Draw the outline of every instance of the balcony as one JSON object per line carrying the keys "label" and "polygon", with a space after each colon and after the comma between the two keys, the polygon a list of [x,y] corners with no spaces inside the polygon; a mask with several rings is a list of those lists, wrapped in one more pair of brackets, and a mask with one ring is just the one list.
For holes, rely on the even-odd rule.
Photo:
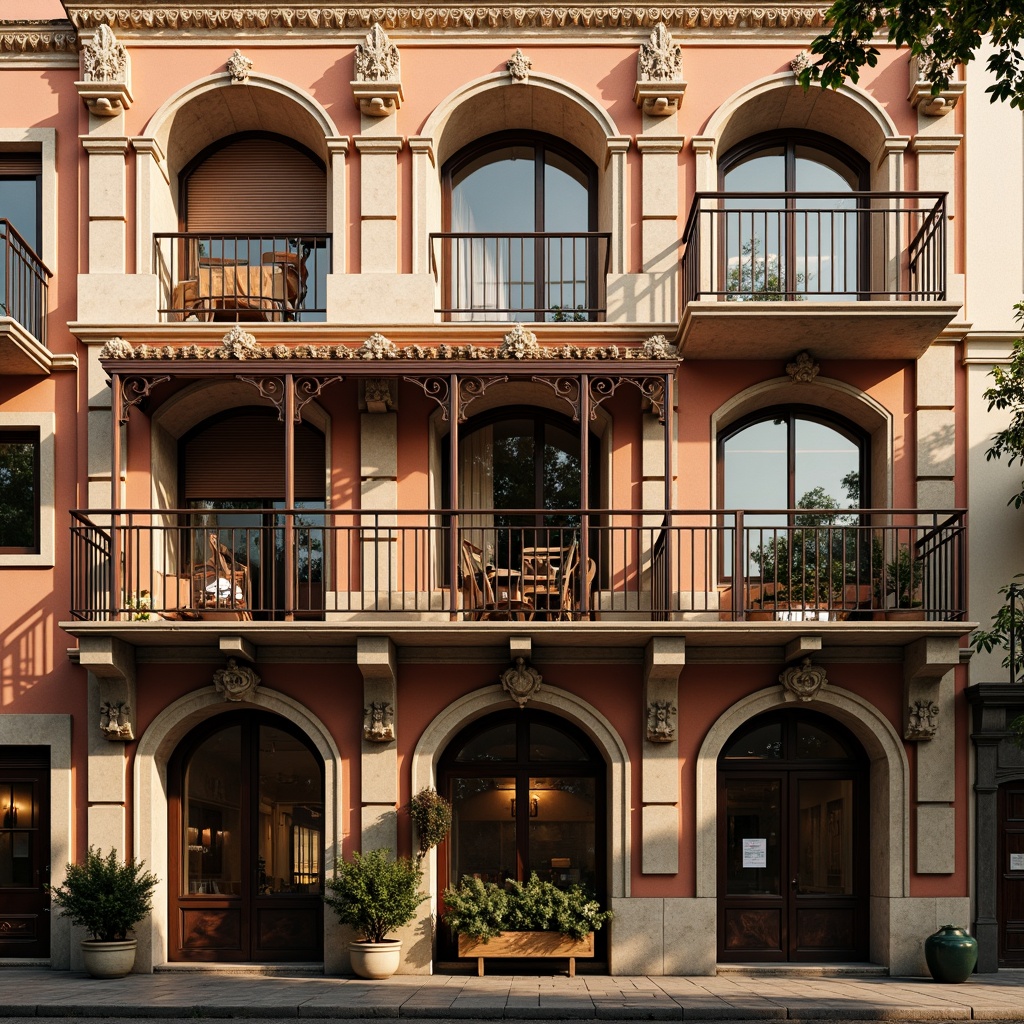
{"label": "balcony", "polygon": [[683,311],[680,352],[686,358],[787,358],[805,347],[819,358],[918,358],[958,313],[960,303],[947,301],[947,252],[945,194],[892,192],[802,193],[697,193],[684,228],[682,265]]}
{"label": "balcony", "polygon": [[154,269],[160,284],[161,319],[171,322],[315,322],[326,320],[326,277],[331,271],[331,236],[326,234],[295,236],[236,234],[162,233],[154,236]]}
{"label": "balcony", "polygon": [[52,358],[47,348],[46,333],[48,283],[51,273],[8,220],[0,218],[0,375],[47,375],[51,370]]}
{"label": "balcony", "polygon": [[179,629],[190,622],[317,621],[344,624],[406,620],[475,623],[681,622],[749,625],[756,622],[867,624],[881,621],[958,622],[965,620],[965,515],[962,511],[876,510],[763,510],[751,511],[529,510],[372,512],[268,509],[226,513],[190,510],[73,511],[71,617],[80,621],[132,623],[171,619]]}
{"label": "balcony", "polygon": [[449,321],[514,320],[540,322],[580,322],[603,320],[606,312],[604,282],[609,268],[610,233],[590,232],[562,234],[531,232],[513,234],[449,233],[430,234],[431,261],[435,280],[440,278],[441,304],[435,311]]}

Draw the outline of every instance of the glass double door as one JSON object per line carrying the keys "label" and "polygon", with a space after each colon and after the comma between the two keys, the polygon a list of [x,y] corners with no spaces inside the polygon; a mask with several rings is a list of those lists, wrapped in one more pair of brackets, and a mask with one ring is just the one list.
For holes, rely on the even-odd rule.
{"label": "glass double door", "polygon": [[172,851],[170,959],[189,961],[320,961],[323,955],[324,766],[316,752],[283,720],[254,711],[224,715],[194,732],[179,748],[171,765],[171,819]]}
{"label": "glass double door", "polygon": [[804,771],[787,771],[776,773],[730,773],[720,776],[720,893],[719,956],[727,961],[813,960],[866,960],[866,824],[861,805],[861,776]]}

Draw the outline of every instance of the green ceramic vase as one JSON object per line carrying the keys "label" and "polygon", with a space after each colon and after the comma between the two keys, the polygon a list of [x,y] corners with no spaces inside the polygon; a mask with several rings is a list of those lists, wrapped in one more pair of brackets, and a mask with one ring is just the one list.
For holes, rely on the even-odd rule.
{"label": "green ceramic vase", "polygon": [[978,957],[978,947],[976,939],[964,929],[950,924],[942,927],[935,933],[927,938],[924,944],[927,964],[934,981],[942,983],[962,983],[970,977],[976,965]]}

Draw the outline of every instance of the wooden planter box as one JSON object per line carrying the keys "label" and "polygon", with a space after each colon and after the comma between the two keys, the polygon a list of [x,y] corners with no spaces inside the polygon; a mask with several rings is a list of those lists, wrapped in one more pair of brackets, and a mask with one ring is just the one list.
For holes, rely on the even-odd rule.
{"label": "wooden planter box", "polygon": [[458,949],[460,957],[476,957],[478,962],[478,976],[484,976],[484,958],[569,958],[569,977],[575,977],[575,961],[577,957],[594,958],[594,932],[581,939],[575,939],[558,932],[546,931],[525,932],[502,932],[488,940],[462,935],[458,935]]}

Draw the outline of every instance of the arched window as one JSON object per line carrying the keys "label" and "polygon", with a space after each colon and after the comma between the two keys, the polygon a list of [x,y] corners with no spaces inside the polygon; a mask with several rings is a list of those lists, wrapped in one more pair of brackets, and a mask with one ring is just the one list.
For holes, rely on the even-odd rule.
{"label": "arched window", "polygon": [[[862,236],[866,229],[863,203],[855,194],[868,188],[869,166],[857,153],[833,139],[813,133],[769,133],[755,136],[728,152],[720,163],[721,190],[741,195],[725,200],[725,277],[727,297],[736,300],[834,300],[858,298],[865,289],[867,246]],[[778,199],[762,193],[780,193]]]}
{"label": "arched window", "polygon": [[183,318],[195,317],[201,320],[323,320],[325,296],[326,275],[330,272],[330,240],[327,232],[327,173],[321,160],[297,142],[268,133],[246,132],[229,137],[202,151],[181,174],[181,251],[163,256],[183,276],[172,301],[172,311]]}
{"label": "arched window", "polygon": [[453,320],[491,319],[556,321],[596,319],[599,301],[598,288],[599,259],[607,256],[607,241],[596,233],[597,171],[589,159],[558,140],[540,133],[500,133],[483,138],[453,157],[444,168],[445,198],[445,233],[442,237],[444,276],[444,310]]}
{"label": "arched window", "polygon": [[[718,438],[719,508],[744,512],[742,546],[749,560],[746,572],[773,584],[794,587],[797,581],[807,588],[828,589],[821,577],[846,576],[849,569],[868,557],[868,536],[860,537],[856,529],[843,534],[841,527],[853,527],[861,521],[857,513],[840,511],[860,509],[865,503],[861,497],[871,493],[868,479],[869,437],[854,424],[813,407],[791,406],[762,409],[729,426]],[[732,575],[733,545],[728,543],[722,553],[725,575]],[[800,515],[795,509],[822,510]],[[746,510],[775,510],[751,514]]]}
{"label": "arched window", "polygon": [[[439,889],[469,876],[500,884],[509,879],[524,881],[533,873],[563,889],[578,884],[601,901],[606,902],[606,765],[590,739],[580,729],[550,713],[515,708],[482,718],[461,732],[446,749],[439,763],[439,787],[453,806],[453,824],[444,855],[439,861]],[[454,943],[445,935],[441,941],[443,959],[454,955]]]}

